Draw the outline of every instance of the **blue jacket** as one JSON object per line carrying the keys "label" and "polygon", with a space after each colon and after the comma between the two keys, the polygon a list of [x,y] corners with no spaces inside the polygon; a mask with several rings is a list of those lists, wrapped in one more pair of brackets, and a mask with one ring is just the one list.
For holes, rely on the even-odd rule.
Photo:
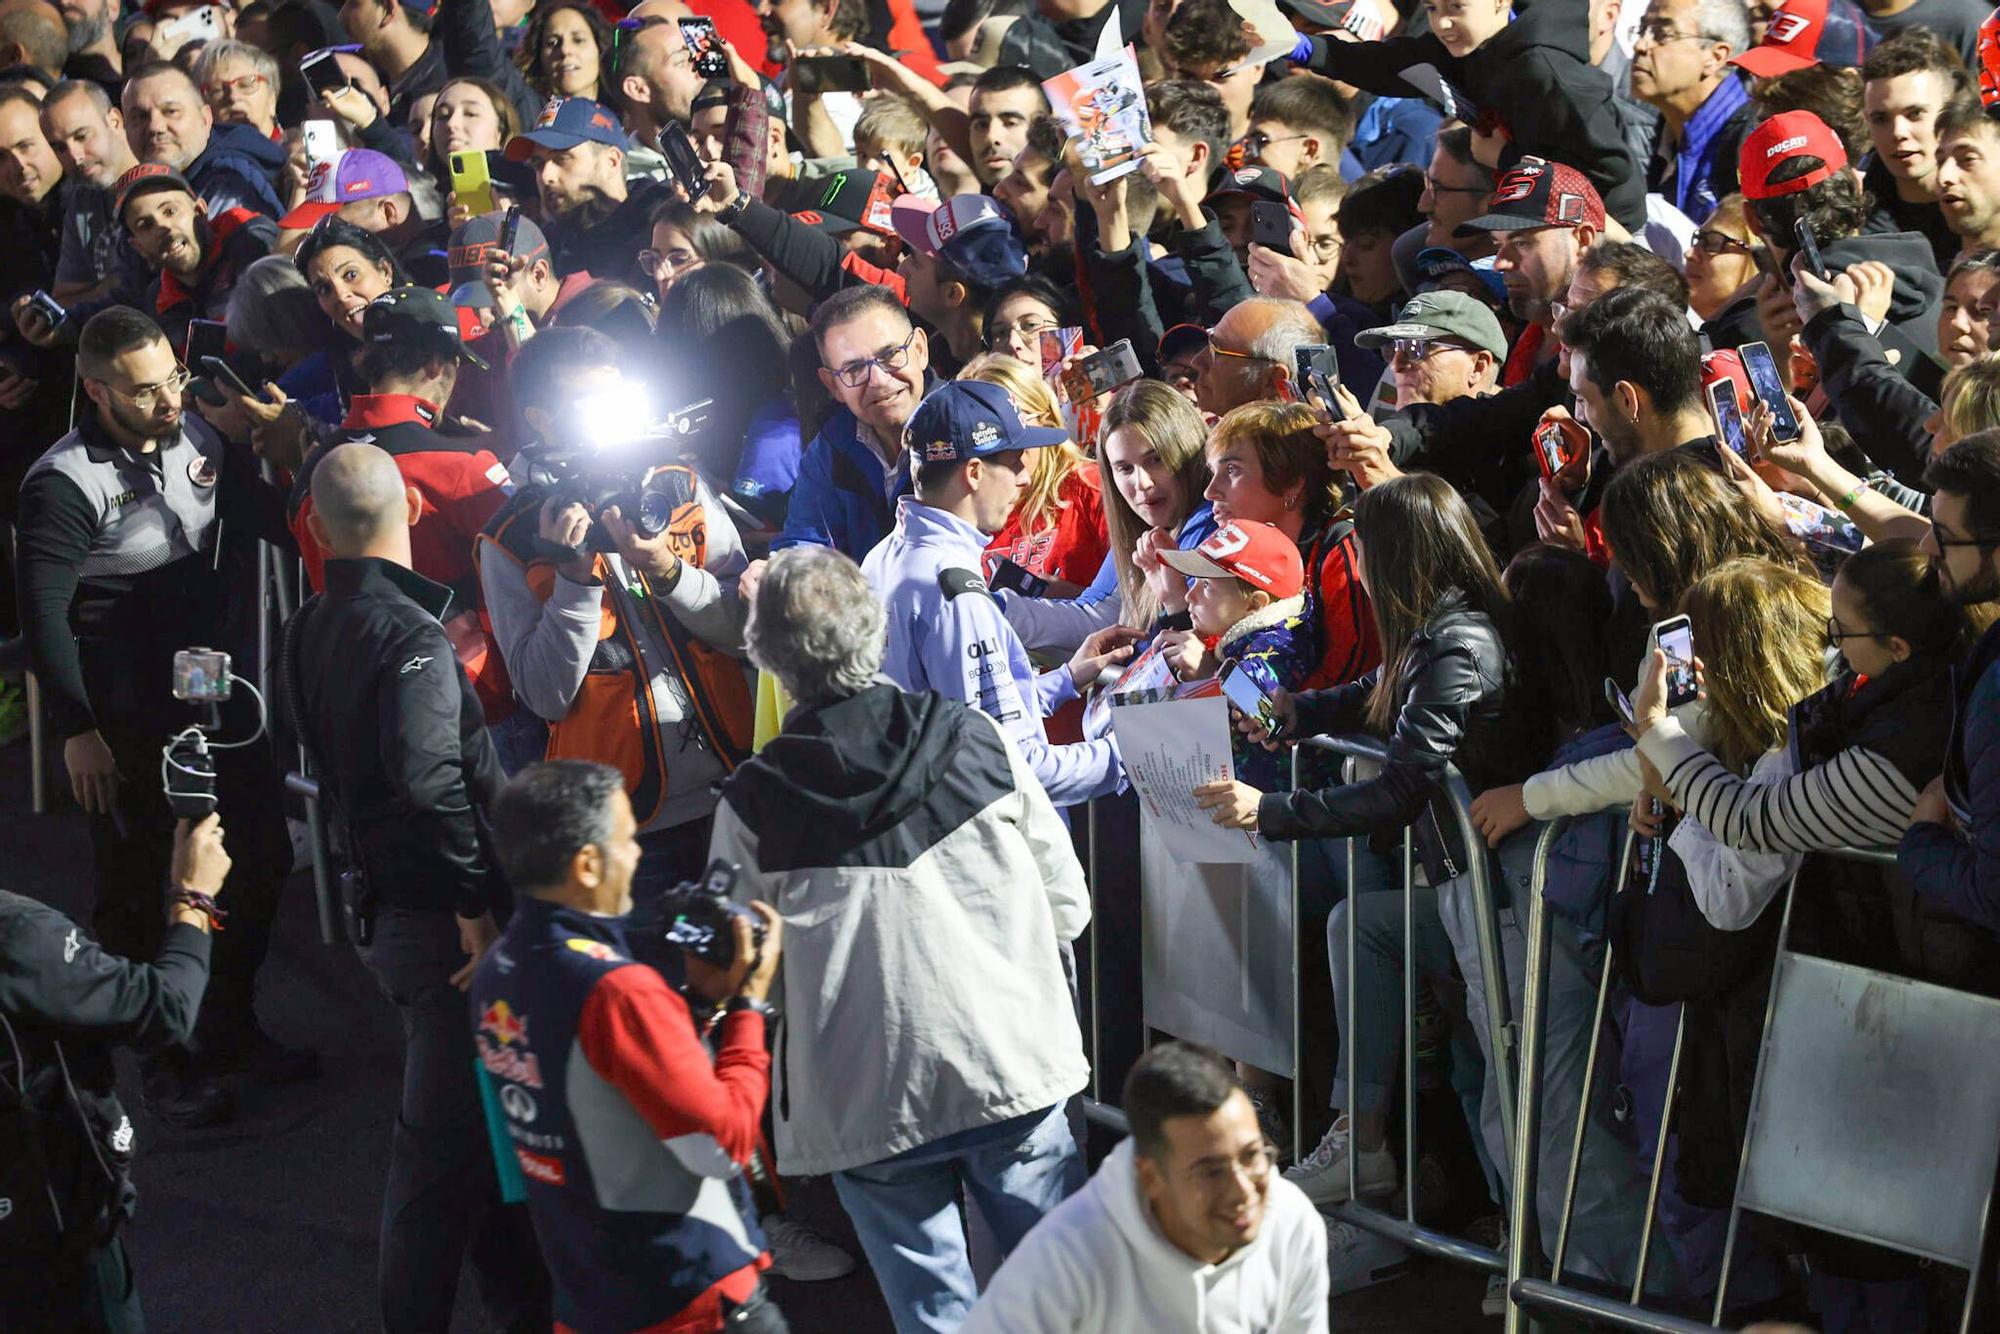
{"label": "blue jacket", "polygon": [[894,523],[893,505],[912,485],[907,468],[899,465],[893,478],[875,452],[857,436],[858,420],[844,406],[835,411],[803,453],[787,510],[783,533],[771,544],[774,551],[801,544],[828,545],[859,561],[889,533]]}
{"label": "blue jacket", "polygon": [[190,164],[186,176],[208,206],[211,217],[229,208],[243,207],[276,219],[286,213],[273,181],[285,164],[284,146],[266,138],[245,124],[214,124],[207,148]]}
{"label": "blue jacket", "polygon": [[765,1247],[741,1168],[755,1148],[770,1082],[764,1018],[748,1009],[730,1014],[722,1023],[720,1049],[712,1063],[685,1002],[652,967],[632,960],[624,918],[604,918],[525,896],[501,939],[475,970],[470,999],[479,1061],[492,1082],[525,1183],[536,1236],[553,1281],[555,1318],[580,1334],[611,1334],[660,1324],[693,1308],[715,1307],[719,1330],[721,1295],[742,1301],[755,1286]]}
{"label": "blue jacket", "polygon": [[1959,830],[1928,822],[1912,824],[1900,844],[1898,862],[1911,887],[1923,899],[1988,930],[2000,930],[2000,624],[1987,630],[1966,661],[1953,670],[1953,685],[1956,704],[1944,766],[1945,790]]}

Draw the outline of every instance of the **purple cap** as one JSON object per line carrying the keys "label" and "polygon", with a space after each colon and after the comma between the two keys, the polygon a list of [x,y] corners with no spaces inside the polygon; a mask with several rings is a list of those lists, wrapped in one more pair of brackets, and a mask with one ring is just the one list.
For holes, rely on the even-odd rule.
{"label": "purple cap", "polygon": [[404,193],[410,189],[404,171],[394,160],[381,153],[365,149],[348,149],[337,154],[331,160],[314,163],[309,173],[304,201],[279,220],[279,225],[287,230],[306,229],[352,202]]}

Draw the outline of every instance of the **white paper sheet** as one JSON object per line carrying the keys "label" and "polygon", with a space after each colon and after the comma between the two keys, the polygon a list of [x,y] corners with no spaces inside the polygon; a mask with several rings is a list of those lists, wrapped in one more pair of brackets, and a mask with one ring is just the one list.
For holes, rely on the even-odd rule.
{"label": "white paper sheet", "polygon": [[1110,711],[1127,775],[1139,797],[1145,834],[1158,839],[1178,857],[1205,864],[1243,864],[1257,858],[1257,841],[1246,831],[1222,828],[1195,803],[1194,787],[1233,775],[1228,704],[1218,694],[1202,698],[1118,705]]}

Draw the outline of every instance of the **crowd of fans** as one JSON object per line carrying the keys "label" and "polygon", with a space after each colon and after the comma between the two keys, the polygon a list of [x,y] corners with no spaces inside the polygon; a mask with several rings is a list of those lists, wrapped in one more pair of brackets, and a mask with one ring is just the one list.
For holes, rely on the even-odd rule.
{"label": "crowd of fans", "polygon": [[[95,946],[43,906],[0,893],[1,1113],[75,1105],[73,1145],[25,1157],[57,1209],[0,1211],[0,1327],[136,1330],[139,1310],[121,1241],[133,1140],[104,1051],[136,1045],[148,1111],[170,1128],[223,1122],[247,1086],[316,1076],[320,1059],[263,1030],[255,988],[288,870],[286,769],[318,780],[348,937],[401,1018],[408,1053],[380,1226],[380,1318],[391,1331],[445,1329],[466,1263],[496,1329],[783,1330],[765,1274],[826,1280],[855,1262],[786,1215],[784,1177],[830,1176],[898,1330],[1326,1329],[1328,1295],[1371,1281],[1380,1246],[1322,1209],[1428,1171],[1392,1130],[1403,1061],[1457,1091],[1482,1215],[1504,1212],[1513,1174],[1488,997],[1521,997],[1535,840],[1569,819],[1552,872],[1541,1234],[1557,1236],[1571,1143],[1583,1142],[1567,1262],[1585,1280],[1632,1285],[1660,1118],[1675,1109],[1648,1300],[1692,1310],[1716,1290],[1786,887],[1800,885],[1795,940],[1840,960],[1989,992],[2000,915],[2000,37],[2000,19],[1969,0],[1278,0],[867,0],[144,0],[0,0],[0,487],[12,677],[0,684],[0,738],[26,730],[25,666],[91,840]],[[1167,1041],[1116,1071],[1132,1135],[1089,1173],[1070,1106],[1090,1078],[1075,943],[1093,920],[1081,804],[1132,800],[1104,695],[1143,675],[1158,696],[1246,673],[1268,707],[1235,713],[1231,775],[1192,790],[1213,822],[1298,848],[1308,1106],[1299,1161],[1276,1073]],[[1924,1331],[1952,1293],[1940,1269],[1847,1239],[1795,1227],[1750,1231],[1737,1245],[1730,1314],[1844,1331]],[[1150,130],[1115,172],[1043,83],[1129,45]],[[197,713],[173,666],[194,645],[267,667],[272,690]],[[191,724],[209,729],[215,817],[195,823],[160,749]],[[1292,771],[1289,746],[1331,732],[1386,741],[1378,772]],[[1483,858],[1500,904],[1500,959],[1482,953],[1471,869]],[[259,646],[270,566],[306,603]],[[1586,1061],[1611,946],[1613,1057]],[[1405,958],[1417,979],[1422,1051],[1401,1046]],[[1103,1014],[1137,1020],[1114,969],[1093,980]],[[727,907],[704,929],[686,885],[710,876]],[[1442,780],[1449,765],[1474,795],[1469,842]],[[1895,848],[1895,875],[1832,854]],[[1417,863],[1406,933],[1400,835]]]}

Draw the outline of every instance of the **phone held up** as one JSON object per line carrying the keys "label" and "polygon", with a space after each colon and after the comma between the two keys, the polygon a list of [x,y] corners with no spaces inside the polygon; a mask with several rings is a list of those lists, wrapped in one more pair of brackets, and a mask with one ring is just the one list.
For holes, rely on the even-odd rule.
{"label": "phone held up", "polygon": [[1653,628],[1654,643],[1667,656],[1667,708],[1673,709],[1694,701],[1698,695],[1691,624],[1687,615],[1680,615],[1658,623]]}
{"label": "phone held up", "polygon": [[1801,426],[1790,405],[1783,380],[1768,345],[1760,341],[1741,344],[1738,352],[1756,397],[1765,404],[1770,413],[1774,438],[1781,443],[1797,440],[1801,433]]}

